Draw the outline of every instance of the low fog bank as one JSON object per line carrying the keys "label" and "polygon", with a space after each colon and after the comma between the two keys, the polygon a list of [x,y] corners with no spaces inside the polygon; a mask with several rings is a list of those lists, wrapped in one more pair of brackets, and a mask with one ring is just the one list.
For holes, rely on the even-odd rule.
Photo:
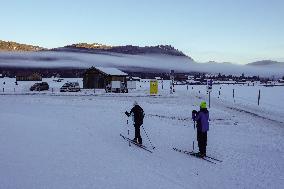
{"label": "low fog bank", "polygon": [[92,66],[112,67],[116,67],[124,70],[135,71],[139,72],[144,70],[159,70],[162,72],[168,72],[173,69],[177,72],[203,72],[215,74],[219,73],[226,74],[239,75],[243,73],[247,75],[272,76],[279,77],[284,75],[284,64],[265,66],[256,66],[240,65],[224,63],[197,63],[186,57],[182,57],[165,55],[148,54],[140,55],[131,55],[115,53],[91,54],[85,53],[53,52],[44,51],[42,52],[27,52],[23,53],[7,52],[0,52],[0,67],[12,67],[25,68],[29,67],[34,68],[88,68]]}

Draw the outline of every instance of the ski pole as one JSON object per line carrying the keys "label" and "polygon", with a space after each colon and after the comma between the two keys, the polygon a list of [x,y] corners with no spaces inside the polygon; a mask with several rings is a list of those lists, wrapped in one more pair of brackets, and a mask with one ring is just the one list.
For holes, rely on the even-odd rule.
{"label": "ski pole", "polygon": [[129,137],[129,127],[128,126],[129,120],[127,118],[127,123],[128,135]]}
{"label": "ski pole", "polygon": [[[193,140],[193,152],[195,148],[194,142],[194,138]],[[196,125],[195,124],[195,120],[194,123],[194,132],[195,134],[195,129]]]}
{"label": "ski pole", "polygon": [[[192,119],[194,122],[194,134],[195,132],[195,126],[196,128],[195,121],[197,111],[195,110],[193,110],[192,113]],[[194,140],[195,141],[193,137],[193,152],[195,148]]]}
{"label": "ski pole", "polygon": [[[128,135],[128,139],[129,137],[129,126],[128,125],[129,121],[127,117],[127,123]],[[129,142],[129,146],[131,146],[130,141]]]}
{"label": "ski pole", "polygon": [[155,147],[153,146],[151,141],[150,138],[149,138],[147,133],[142,125],[141,126],[142,128],[145,133],[148,140],[152,147],[152,149],[155,149]]}

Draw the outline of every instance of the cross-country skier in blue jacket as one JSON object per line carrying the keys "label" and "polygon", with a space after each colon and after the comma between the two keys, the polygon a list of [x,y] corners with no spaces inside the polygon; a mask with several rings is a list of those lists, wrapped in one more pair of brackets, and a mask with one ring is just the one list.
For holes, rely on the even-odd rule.
{"label": "cross-country skier in blue jacket", "polygon": [[199,156],[201,157],[205,157],[206,155],[207,137],[207,132],[209,129],[209,111],[207,110],[206,103],[205,101],[202,101],[200,105],[200,111],[198,112],[195,110],[192,111],[193,115],[193,120],[197,122],[197,136],[199,151]]}

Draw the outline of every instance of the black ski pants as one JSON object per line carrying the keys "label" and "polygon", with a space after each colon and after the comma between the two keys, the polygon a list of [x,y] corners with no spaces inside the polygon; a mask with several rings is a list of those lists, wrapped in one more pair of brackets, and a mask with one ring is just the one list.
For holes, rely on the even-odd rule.
{"label": "black ski pants", "polygon": [[197,131],[197,138],[198,142],[199,152],[205,155],[206,155],[207,138],[207,132]]}
{"label": "black ski pants", "polygon": [[142,138],[140,132],[140,126],[143,124],[138,123],[134,123],[135,131],[135,138],[133,139],[137,140],[138,138],[138,143],[142,144]]}

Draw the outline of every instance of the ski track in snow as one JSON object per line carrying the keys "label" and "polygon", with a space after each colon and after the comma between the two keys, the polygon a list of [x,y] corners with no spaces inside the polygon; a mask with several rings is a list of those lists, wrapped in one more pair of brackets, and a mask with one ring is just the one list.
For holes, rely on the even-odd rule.
{"label": "ski track in snow", "polygon": [[[284,150],[283,146],[284,142],[283,120],[268,110],[261,110],[249,104],[232,102],[226,99],[222,100],[213,95],[211,100],[210,117],[210,130],[208,134],[208,155],[224,161],[215,165],[174,151],[173,147],[186,150],[192,150],[192,143],[196,136],[191,118],[192,109],[197,109],[201,99],[207,100],[206,94],[198,92],[199,88],[189,92],[178,87],[176,94],[170,95],[166,92],[161,91],[161,96],[151,97],[142,89],[136,93],[124,94],[88,94],[54,95],[49,93],[27,94],[20,93],[15,96],[12,92],[0,95],[1,109],[0,118],[1,122],[0,131],[0,188],[10,189],[67,188],[190,188],[280,188],[284,183]],[[118,135],[121,133],[128,137],[127,129],[131,131],[129,137],[133,137],[134,128],[130,117],[128,126],[126,122],[127,118],[123,113],[130,109],[134,100],[138,101],[145,110],[146,116],[143,124],[155,148],[153,155],[127,143]],[[141,129],[144,144],[151,148],[143,130]]]}

